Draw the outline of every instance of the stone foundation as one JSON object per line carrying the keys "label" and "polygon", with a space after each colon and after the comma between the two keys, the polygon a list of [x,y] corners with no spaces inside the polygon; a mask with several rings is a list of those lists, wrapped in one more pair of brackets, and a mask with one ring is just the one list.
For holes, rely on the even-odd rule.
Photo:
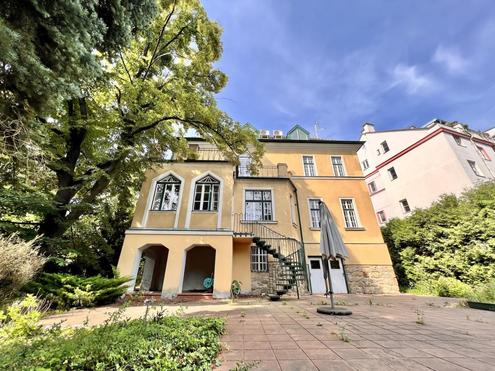
{"label": "stone foundation", "polygon": [[395,294],[399,293],[398,283],[392,266],[388,265],[345,265],[345,269],[349,291],[354,294]]}

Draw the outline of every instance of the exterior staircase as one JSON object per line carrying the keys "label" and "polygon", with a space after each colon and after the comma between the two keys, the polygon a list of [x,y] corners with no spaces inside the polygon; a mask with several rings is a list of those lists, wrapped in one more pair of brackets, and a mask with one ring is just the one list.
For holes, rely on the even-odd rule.
{"label": "exterior staircase", "polygon": [[305,258],[303,246],[301,242],[293,238],[285,236],[275,231],[258,221],[243,220],[242,215],[236,214],[234,217],[234,236],[252,238],[252,243],[273,257],[276,264],[269,265],[270,283],[268,289],[268,295],[271,300],[279,300],[282,295],[286,294],[290,291],[295,291],[299,299],[299,287],[303,286],[307,288],[306,279]]}

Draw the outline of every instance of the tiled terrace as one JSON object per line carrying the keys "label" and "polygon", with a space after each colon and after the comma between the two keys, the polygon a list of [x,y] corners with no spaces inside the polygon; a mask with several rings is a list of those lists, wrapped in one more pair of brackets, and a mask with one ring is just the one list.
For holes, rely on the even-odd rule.
{"label": "tiled terrace", "polygon": [[290,300],[279,302],[263,302],[259,305],[246,306],[242,309],[235,309],[227,314],[227,330],[222,340],[225,348],[220,357],[222,363],[217,370],[227,370],[244,365],[260,370],[454,370],[495,370],[495,313],[459,307],[458,301],[439,298],[423,298],[411,296],[350,296],[340,297],[354,313],[348,317],[336,317],[317,314],[316,307],[325,299],[321,297],[308,297],[302,300]]}

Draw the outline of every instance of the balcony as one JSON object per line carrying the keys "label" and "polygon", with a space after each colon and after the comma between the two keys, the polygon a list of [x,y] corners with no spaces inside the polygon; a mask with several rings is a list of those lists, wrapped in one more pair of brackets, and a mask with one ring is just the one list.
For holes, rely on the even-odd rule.
{"label": "balcony", "polygon": [[287,165],[283,163],[280,163],[275,166],[263,166],[255,173],[251,172],[248,166],[238,166],[236,169],[236,177],[239,178],[288,178],[290,175],[287,169]]}
{"label": "balcony", "polygon": [[173,161],[227,161],[227,160],[223,153],[219,150],[215,148],[200,148],[197,146],[189,146],[190,152],[188,156],[181,156],[173,155],[172,158]]}

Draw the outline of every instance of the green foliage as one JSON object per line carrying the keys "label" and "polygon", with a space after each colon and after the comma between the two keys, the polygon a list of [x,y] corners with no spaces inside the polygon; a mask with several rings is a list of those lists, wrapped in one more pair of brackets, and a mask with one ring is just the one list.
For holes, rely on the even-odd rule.
{"label": "green foliage", "polygon": [[39,113],[51,108],[62,99],[68,99],[84,95],[88,87],[105,77],[106,69],[97,56],[101,53],[108,54],[110,57],[129,42],[133,33],[146,26],[156,11],[155,0],[96,1],[84,1],[78,0],[68,1],[4,0],[0,16],[0,95],[18,109],[25,103],[24,110],[34,109]]}
{"label": "green foliage", "polygon": [[21,239],[16,234],[9,237],[4,237],[0,235],[0,303],[4,302],[16,295],[20,288],[28,282],[41,268],[45,262],[45,258],[39,254],[38,249],[35,245],[36,240],[32,240],[27,242]]}
{"label": "green foliage", "polygon": [[[438,288],[438,281],[435,287],[443,293],[459,295],[467,292],[467,287],[453,282],[459,281],[473,287],[483,284],[495,278],[495,183],[489,182],[480,185],[458,197],[451,195],[446,195],[427,209],[419,209],[414,211],[411,216],[401,220],[393,219],[383,229],[383,234],[390,251],[399,283],[403,287],[424,286],[441,279],[445,283],[444,288]],[[451,279],[447,282],[444,278]]]}
{"label": "green foliage", "polygon": [[33,339],[28,343],[21,341],[7,345],[0,345],[0,369],[45,369],[68,370],[116,370],[123,369],[146,370],[210,370],[216,356],[220,349],[219,335],[223,333],[224,323],[222,319],[214,318],[165,316],[162,312],[149,319],[140,319],[123,321],[113,320],[97,328],[77,328],[68,333],[46,333]]}
{"label": "green foliage", "polygon": [[42,327],[39,322],[47,308],[47,302],[38,299],[34,296],[29,294],[21,300],[18,300],[8,306],[4,311],[0,311],[0,344],[4,344],[21,339],[29,339],[39,335],[42,333]]}
{"label": "green foliage", "polygon": [[234,298],[236,298],[240,295],[242,282],[237,280],[233,280],[231,284],[231,293]]}
{"label": "green foliage", "polygon": [[49,300],[54,308],[87,307],[87,306],[108,304],[116,301],[120,296],[126,292],[127,287],[125,284],[130,280],[124,277],[108,278],[99,276],[85,277],[67,274],[55,273],[42,273],[38,279],[29,283],[24,287],[24,291],[38,295],[42,298]]}
{"label": "green foliage", "polygon": [[479,286],[474,289],[471,295],[468,299],[479,302],[490,303],[495,303],[495,279],[492,279],[492,280],[484,284]]}

